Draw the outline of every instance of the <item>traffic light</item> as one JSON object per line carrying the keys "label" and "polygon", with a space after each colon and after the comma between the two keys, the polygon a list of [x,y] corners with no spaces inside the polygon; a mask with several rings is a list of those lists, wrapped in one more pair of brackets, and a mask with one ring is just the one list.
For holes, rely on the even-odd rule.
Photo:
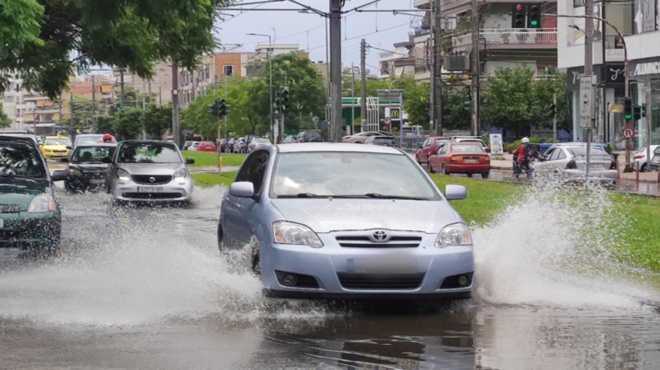
{"label": "traffic light", "polygon": [[540,28],[541,24],[541,5],[539,4],[529,4],[528,7],[527,21],[528,23],[527,27],[530,28]]}
{"label": "traffic light", "polygon": [[525,5],[523,4],[517,3],[519,4],[515,4],[513,9],[512,16],[512,28],[525,28]]}
{"label": "traffic light", "polygon": [[549,113],[551,117],[555,117],[557,112],[557,108],[556,104],[552,103],[550,106],[549,111]]}
{"label": "traffic light", "polygon": [[288,89],[288,87],[284,86],[286,87],[283,87],[281,92],[280,95],[280,104],[282,111],[282,112],[286,113],[289,109]]}
{"label": "traffic light", "polygon": [[633,112],[632,99],[630,98],[625,98],[624,101],[624,118],[627,122],[627,120],[631,120],[633,117]]}
{"label": "traffic light", "polygon": [[473,112],[472,101],[465,101],[464,103],[464,107],[465,111],[472,113]]}
{"label": "traffic light", "polygon": [[217,105],[215,104],[209,104],[207,109],[208,113],[212,115],[217,117]]}
{"label": "traffic light", "polygon": [[219,99],[216,99],[217,111],[217,117],[222,117],[226,115],[227,113],[227,107],[225,103],[225,100],[221,98],[217,98]]}
{"label": "traffic light", "polygon": [[642,107],[639,105],[634,105],[633,109],[634,115],[634,120],[636,121],[641,119],[642,117]]}

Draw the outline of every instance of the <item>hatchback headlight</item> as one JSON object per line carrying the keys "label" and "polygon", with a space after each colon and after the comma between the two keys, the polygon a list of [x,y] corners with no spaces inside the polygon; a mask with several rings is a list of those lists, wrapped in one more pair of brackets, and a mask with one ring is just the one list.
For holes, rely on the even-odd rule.
{"label": "hatchback headlight", "polygon": [[188,173],[187,168],[183,167],[175,172],[174,175],[175,178],[184,178],[188,176]]}
{"label": "hatchback headlight", "polygon": [[117,171],[117,176],[120,180],[125,181],[129,181],[130,179],[130,174],[127,170],[120,168]]}
{"label": "hatchback headlight", "polygon": [[36,196],[32,199],[28,207],[28,213],[53,212],[57,210],[56,204],[52,195],[45,193]]}
{"label": "hatchback headlight", "polygon": [[466,224],[462,223],[455,223],[457,224],[452,224],[445,227],[440,231],[436,240],[435,246],[439,248],[444,248],[450,246],[472,245],[471,235],[468,228]]}
{"label": "hatchback headlight", "polygon": [[273,229],[274,239],[276,243],[283,244],[306,245],[313,248],[319,248],[323,247],[323,244],[315,232],[305,225],[284,221],[278,221],[273,224]]}

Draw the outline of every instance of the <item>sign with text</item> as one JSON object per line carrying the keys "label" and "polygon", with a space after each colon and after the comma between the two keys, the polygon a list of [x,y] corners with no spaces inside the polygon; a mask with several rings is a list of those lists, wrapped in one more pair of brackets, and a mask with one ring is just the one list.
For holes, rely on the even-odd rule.
{"label": "sign with text", "polygon": [[593,122],[592,118],[593,118],[595,91],[595,86],[596,80],[594,75],[586,76],[587,75],[580,77],[580,90],[579,94],[580,116],[580,128],[592,128]]}

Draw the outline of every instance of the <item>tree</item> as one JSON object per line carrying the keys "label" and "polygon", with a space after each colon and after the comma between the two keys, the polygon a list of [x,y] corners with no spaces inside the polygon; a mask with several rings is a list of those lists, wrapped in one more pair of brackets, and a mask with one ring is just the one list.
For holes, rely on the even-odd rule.
{"label": "tree", "polygon": [[2,103],[0,103],[0,128],[5,128],[11,126],[12,121],[11,120],[2,109]]}
{"label": "tree", "polygon": [[103,116],[99,116],[96,121],[95,132],[100,133],[110,133],[114,135],[114,123],[116,119],[114,115],[107,115]]}
{"label": "tree", "polygon": [[443,112],[442,129],[459,130],[469,130],[471,126],[471,111],[467,109],[466,104],[470,99],[468,91],[466,88],[457,88],[445,85],[442,90],[443,94],[443,100],[442,104]]}
{"label": "tree", "polygon": [[553,128],[553,118],[550,112],[550,106],[553,101],[553,93],[557,96],[556,112],[557,116],[557,128],[560,129],[570,130],[568,116],[568,102],[566,73],[561,73],[544,76],[535,83],[535,113],[538,118],[537,122],[540,127]]}
{"label": "tree", "polygon": [[537,101],[534,88],[534,71],[528,67],[519,67],[517,68],[498,68],[493,75],[488,76],[486,83],[482,91],[484,102],[481,108],[484,116],[491,119],[495,125],[514,132],[517,136],[529,134],[531,126],[537,123],[535,119],[539,116],[535,111]]}
{"label": "tree", "polygon": [[149,138],[160,139],[172,126],[172,117],[171,104],[164,106],[160,106],[152,103],[148,105],[141,116],[142,124]]}
{"label": "tree", "polygon": [[141,135],[143,131],[142,120],[143,110],[136,108],[130,108],[120,111],[119,113],[114,115],[112,131],[114,133],[118,140],[126,140],[133,139]]}
{"label": "tree", "polygon": [[[63,90],[74,71],[85,72],[90,66],[103,64],[126,68],[146,79],[152,75],[153,61],[172,59],[181,67],[193,69],[203,53],[212,51],[216,43],[212,36],[213,21],[221,7],[228,4],[229,0],[127,0],[117,1],[95,0],[15,0],[0,2],[0,41],[0,69],[21,73],[26,87],[38,89],[53,99]],[[8,78],[3,76],[1,89],[6,89]]]}

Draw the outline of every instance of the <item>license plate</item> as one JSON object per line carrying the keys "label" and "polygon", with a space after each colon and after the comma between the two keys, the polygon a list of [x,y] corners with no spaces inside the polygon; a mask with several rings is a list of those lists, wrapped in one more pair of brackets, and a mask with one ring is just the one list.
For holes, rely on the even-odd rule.
{"label": "license plate", "polygon": [[474,163],[478,163],[478,160],[476,159],[466,159],[465,158],[464,163],[468,163],[472,164]]}
{"label": "license plate", "polygon": [[138,187],[137,190],[139,192],[151,193],[162,192],[164,191],[164,188],[155,186],[153,187],[146,187],[142,186],[144,187]]}
{"label": "license plate", "polygon": [[100,184],[105,183],[105,180],[103,179],[91,179],[90,182],[92,184]]}
{"label": "license plate", "polygon": [[417,266],[415,258],[374,258],[372,259],[352,259],[348,260],[349,270],[354,273],[371,274],[400,274],[417,272]]}

